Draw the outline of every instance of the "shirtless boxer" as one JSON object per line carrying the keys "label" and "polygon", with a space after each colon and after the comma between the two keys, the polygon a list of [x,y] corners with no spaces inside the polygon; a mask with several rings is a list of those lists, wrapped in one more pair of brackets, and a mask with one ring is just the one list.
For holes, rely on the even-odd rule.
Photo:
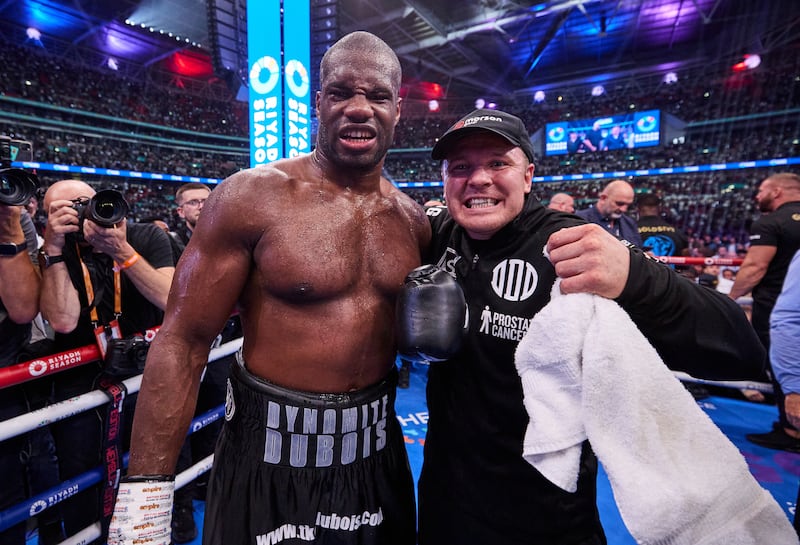
{"label": "shirtless boxer", "polygon": [[397,57],[383,41],[363,31],[342,37],[323,57],[316,103],[319,128],[315,152],[235,174],[212,192],[176,273],[163,326],[149,353],[134,424],[128,482],[121,484],[108,542],[131,544],[135,538],[155,537],[153,544],[169,542],[169,522],[132,513],[143,507],[169,518],[170,478],[193,411],[201,373],[212,341],[235,306],[239,308],[245,341],[229,383],[225,424],[217,448],[208,494],[203,544],[232,545],[271,542],[290,536],[317,543],[415,544],[415,511],[413,481],[393,406],[396,385],[394,315],[396,298],[407,272],[418,266],[431,237],[429,224],[421,208],[380,175],[400,114],[401,69]]}

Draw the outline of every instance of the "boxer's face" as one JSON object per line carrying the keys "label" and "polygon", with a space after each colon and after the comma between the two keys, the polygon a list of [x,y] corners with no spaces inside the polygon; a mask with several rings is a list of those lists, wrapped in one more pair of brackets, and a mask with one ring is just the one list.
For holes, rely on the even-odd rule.
{"label": "boxer's face", "polygon": [[356,52],[344,50],[332,56],[321,83],[322,89],[317,93],[316,104],[319,123],[317,138],[317,150],[330,160],[344,167],[368,170],[381,164],[393,140],[395,127],[399,120],[401,99],[393,75],[391,59],[366,52]]}
{"label": "boxer's face", "polygon": [[443,172],[446,200],[450,214],[467,232],[473,239],[486,240],[519,215],[524,205],[526,194],[530,192],[534,166],[528,160],[523,151],[500,136],[486,130],[467,135],[452,146],[443,164]]}

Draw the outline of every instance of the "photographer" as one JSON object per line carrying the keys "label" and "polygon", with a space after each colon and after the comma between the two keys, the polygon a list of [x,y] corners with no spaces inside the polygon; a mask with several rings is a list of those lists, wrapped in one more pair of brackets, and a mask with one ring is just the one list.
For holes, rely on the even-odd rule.
{"label": "photographer", "polygon": [[[95,389],[104,374],[119,375],[127,370],[136,375],[142,351],[128,340],[110,340],[119,337],[127,339],[161,323],[174,268],[174,259],[167,234],[152,224],[127,224],[124,217],[118,218],[128,207],[120,194],[112,192],[110,200],[99,201],[100,195],[86,183],[76,180],[64,180],[51,185],[45,194],[44,205],[48,218],[40,260],[42,275],[41,311],[56,332],[55,343],[58,351],[97,343],[103,352],[103,344],[108,342],[109,350],[105,362],[92,363],[54,375],[55,400],[63,400]],[[108,409],[104,406],[69,418],[53,426],[62,479],[70,479],[101,464],[102,420]],[[97,487],[65,500],[63,504],[65,530],[69,536],[98,520],[100,500]],[[125,400],[121,428],[122,452],[127,448],[134,395]]]}
{"label": "photographer", "polygon": [[[38,314],[39,277],[33,265],[36,253],[35,229],[31,220],[22,207],[0,203],[0,368],[17,363],[17,357],[30,340],[32,319]],[[0,443],[0,511],[25,500],[25,468],[19,456],[25,445],[25,436],[18,436]],[[23,387],[16,386],[0,390],[0,422],[28,412]],[[0,543],[11,545],[25,545],[25,524],[21,523],[0,533]]]}

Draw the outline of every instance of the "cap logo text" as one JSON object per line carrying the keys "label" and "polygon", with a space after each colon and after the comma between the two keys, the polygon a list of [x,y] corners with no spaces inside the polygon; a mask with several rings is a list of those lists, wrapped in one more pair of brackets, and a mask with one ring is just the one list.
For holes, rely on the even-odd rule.
{"label": "cap logo text", "polygon": [[503,122],[502,118],[494,116],[479,116],[467,119],[463,122],[465,127],[470,125],[484,121],[490,121]]}

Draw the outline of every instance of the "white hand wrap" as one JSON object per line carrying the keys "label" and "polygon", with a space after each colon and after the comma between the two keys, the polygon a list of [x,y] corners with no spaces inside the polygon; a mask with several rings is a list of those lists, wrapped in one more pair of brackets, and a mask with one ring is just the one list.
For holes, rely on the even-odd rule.
{"label": "white hand wrap", "polygon": [[171,541],[171,520],[175,487],[174,480],[139,480],[131,482],[120,482],[114,512],[109,526],[108,545],[129,545],[143,543],[150,545],[169,545]]}

